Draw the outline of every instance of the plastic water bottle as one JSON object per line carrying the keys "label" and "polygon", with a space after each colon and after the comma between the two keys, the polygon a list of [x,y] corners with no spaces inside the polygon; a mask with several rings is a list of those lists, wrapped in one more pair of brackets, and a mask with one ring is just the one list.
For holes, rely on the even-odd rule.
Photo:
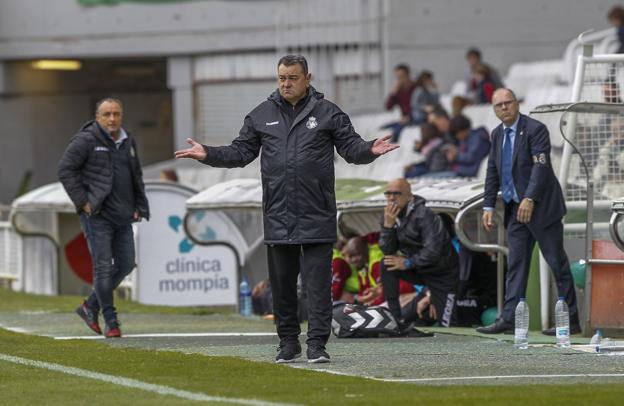
{"label": "plastic water bottle", "polygon": [[529,317],[529,308],[526,302],[526,298],[520,298],[520,301],[519,301],[515,311],[515,320],[514,343],[514,347],[518,349],[528,349],[528,339]]}
{"label": "plastic water bottle", "polygon": [[556,343],[557,347],[564,348],[570,347],[570,337],[569,314],[569,309],[564,297],[559,297],[555,307],[556,333]]}
{"label": "plastic water bottle", "polygon": [[600,352],[600,348],[602,340],[602,333],[600,329],[597,329],[595,333],[592,337],[590,341],[590,345],[593,346],[598,353]]}
{"label": "plastic water bottle", "polygon": [[242,279],[239,289],[239,306],[240,314],[245,317],[250,317],[252,314],[252,310],[251,291],[248,279],[246,275]]}

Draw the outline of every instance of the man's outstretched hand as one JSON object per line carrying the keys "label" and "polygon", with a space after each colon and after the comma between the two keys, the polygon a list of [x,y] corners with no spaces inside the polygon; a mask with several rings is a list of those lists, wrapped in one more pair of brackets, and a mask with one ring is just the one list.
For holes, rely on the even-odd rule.
{"label": "man's outstretched hand", "polygon": [[372,153],[377,156],[382,155],[395,149],[400,147],[398,144],[394,144],[389,141],[392,136],[391,135],[387,135],[383,137],[376,139],[372,147]]}
{"label": "man's outstretched hand", "polygon": [[187,141],[192,147],[174,152],[175,158],[190,158],[195,159],[200,161],[205,159],[207,154],[202,144],[199,143],[190,138],[187,138]]}

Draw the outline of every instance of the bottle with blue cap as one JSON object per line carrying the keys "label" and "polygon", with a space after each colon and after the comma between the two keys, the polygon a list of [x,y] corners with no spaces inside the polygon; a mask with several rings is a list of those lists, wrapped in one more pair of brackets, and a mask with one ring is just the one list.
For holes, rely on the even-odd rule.
{"label": "bottle with blue cap", "polygon": [[239,291],[239,308],[240,314],[244,317],[250,317],[252,314],[252,309],[251,290],[247,275],[244,275],[240,284]]}

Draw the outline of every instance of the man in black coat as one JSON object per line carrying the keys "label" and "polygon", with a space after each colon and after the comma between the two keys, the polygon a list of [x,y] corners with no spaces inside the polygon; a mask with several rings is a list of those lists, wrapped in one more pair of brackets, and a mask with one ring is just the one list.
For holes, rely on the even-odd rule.
{"label": "man in black coat", "polygon": [[[483,220],[484,228],[489,231],[493,226],[493,212],[500,189],[505,210],[504,221],[509,249],[508,266],[506,277],[504,307],[502,313],[493,325],[477,328],[478,332],[489,334],[512,332],[514,327],[515,309],[520,298],[525,296],[532,252],[536,241],[555,278],[559,296],[565,298],[570,310],[570,333],[579,333],[580,327],[575,292],[568,259],[563,246],[563,226],[562,219],[566,212],[564,196],[551,164],[550,155],[551,147],[548,130],[543,123],[519,113],[519,105],[514,93],[510,89],[501,88],[494,92],[492,102],[495,113],[502,123],[492,131],[492,144],[489,157],[485,184]],[[543,334],[554,335],[554,329],[547,329]]]}
{"label": "man in black coat", "polygon": [[455,301],[458,279],[458,258],[451,244],[451,238],[441,218],[425,205],[425,198],[412,194],[410,184],[404,179],[397,179],[389,182],[384,193],[387,201],[382,220],[379,245],[385,255],[381,270],[381,277],[384,294],[389,309],[395,318],[400,321],[401,328],[407,328],[401,322],[401,310],[399,302],[399,280],[403,279],[414,284],[426,285],[431,293],[430,317],[438,321],[441,326],[450,327],[455,321]]}
{"label": "man in black coat", "polygon": [[399,147],[388,142],[389,136],[366,143],[355,131],[347,115],[311,86],[307,62],[303,56],[287,55],[278,61],[278,89],[246,116],[238,137],[229,146],[213,147],[202,145],[190,139],[191,148],[175,152],[176,158],[194,158],[205,164],[217,167],[242,167],[253,161],[261,152],[261,171],[263,190],[264,239],[268,247],[268,266],[280,345],[276,363],[292,362],[302,354],[298,339],[300,328],[297,313],[297,278],[301,266],[307,291],[309,324],[307,357],[309,362],[330,362],[325,347],[331,331],[331,273],[332,245],[337,239],[334,164],[334,147],[347,162],[360,164],[371,163],[376,157]]}
{"label": "man in black coat", "polygon": [[97,335],[102,333],[98,321],[98,314],[101,309],[105,322],[105,337],[120,337],[121,333],[113,298],[113,291],[134,268],[135,253],[132,223],[143,218],[149,218],[149,209],[142,178],[142,172],[135,141],[122,127],[123,111],[122,102],[116,99],[108,98],[97,102],[95,120],[87,122],[71,140],[59,163],[58,177],[75,206],[88,244],[94,267],[94,290],[76,312]]}

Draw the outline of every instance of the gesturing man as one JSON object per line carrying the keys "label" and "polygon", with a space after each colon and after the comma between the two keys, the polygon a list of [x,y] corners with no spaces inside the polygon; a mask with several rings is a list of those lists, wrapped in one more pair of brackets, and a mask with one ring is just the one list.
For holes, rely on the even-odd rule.
{"label": "gesturing man", "polygon": [[302,354],[298,339],[300,328],[297,313],[297,278],[301,266],[307,291],[309,320],[307,358],[310,363],[329,362],[330,358],[325,348],[331,329],[331,275],[332,243],[336,241],[336,207],[334,185],[334,147],[347,162],[361,164],[370,163],[377,157],[399,147],[388,142],[389,136],[372,141],[364,141],[355,131],[347,115],[310,85],[311,76],[306,59],[297,55],[288,55],[281,58],[277,65],[278,89],[246,116],[238,137],[228,146],[213,147],[202,145],[189,138],[190,148],[175,152],[176,158],[193,158],[205,164],[217,167],[242,167],[253,161],[261,152],[261,171],[263,191],[264,238],[268,248],[268,267],[273,296],[277,330],[280,342],[276,363],[292,362]]}
{"label": "gesturing man", "polygon": [[76,312],[94,332],[101,334],[97,313],[101,310],[105,320],[105,337],[120,337],[121,333],[113,298],[113,291],[132,270],[135,263],[135,254],[132,223],[143,218],[149,218],[149,210],[135,140],[122,128],[123,108],[120,100],[109,98],[97,102],[95,119],[85,124],[71,140],[59,163],[58,176],[66,191],[73,202],[80,217],[81,226],[87,240],[94,267],[94,290]]}
{"label": "gesturing man", "polygon": [[[551,165],[549,132],[543,123],[519,113],[519,105],[514,93],[510,89],[500,88],[493,95],[492,102],[495,114],[503,122],[493,130],[485,184],[483,220],[484,228],[489,231],[493,226],[493,213],[499,189],[504,203],[504,223],[507,230],[507,239],[509,248],[508,269],[506,276],[504,309],[494,324],[476,329],[480,333],[495,334],[513,331],[515,310],[518,300],[525,295],[532,253],[536,240],[544,257],[554,274],[560,298],[565,297],[570,313],[570,333],[580,333],[580,327],[575,293],[568,259],[563,246],[563,226],[562,219],[567,210],[561,188]],[[554,329],[547,329],[543,334],[554,335]]]}

